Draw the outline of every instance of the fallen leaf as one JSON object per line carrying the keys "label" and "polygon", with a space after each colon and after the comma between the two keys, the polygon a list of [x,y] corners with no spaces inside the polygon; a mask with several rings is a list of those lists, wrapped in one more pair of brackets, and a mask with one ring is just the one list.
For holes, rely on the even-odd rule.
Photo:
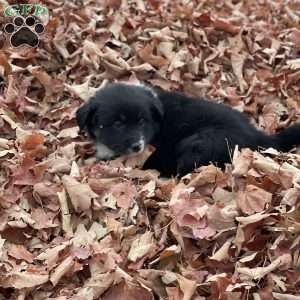
{"label": "fallen leaf", "polygon": [[20,245],[12,245],[14,244],[10,245],[8,252],[9,255],[15,258],[20,260],[24,260],[29,263],[32,263],[34,258],[33,254],[28,251],[24,246]]}
{"label": "fallen leaf", "polygon": [[169,64],[168,60],[160,56],[154,55],[153,52],[154,47],[151,45],[149,45],[144,48],[138,51],[138,54],[144,62],[148,63],[152,66],[159,68],[168,64]]}
{"label": "fallen leaf", "polygon": [[65,86],[69,91],[73,93],[77,96],[82,100],[84,101],[88,101],[91,97],[95,95],[95,94],[98,89],[89,86],[91,78],[90,76],[84,83],[75,85],[75,84],[73,85],[65,84]]}
{"label": "fallen leaf", "polygon": [[137,285],[129,284],[123,282],[117,285],[112,287],[103,295],[102,299],[105,300],[122,300],[120,299],[133,300],[138,299],[153,300],[154,298],[151,292],[148,290]]}
{"label": "fallen leaf", "polygon": [[74,138],[78,137],[79,132],[79,128],[77,127],[73,127],[71,128],[67,128],[60,131],[57,137],[60,138]]}
{"label": "fallen leaf", "polygon": [[88,210],[91,206],[91,203],[92,199],[96,198],[99,196],[97,194],[93,192],[88,184],[84,184],[77,181],[77,180],[70,176],[66,175],[62,176],[62,181],[67,192],[69,196],[73,206],[76,211],[84,211]]}
{"label": "fallen leaf", "polygon": [[243,76],[243,69],[246,58],[246,56],[242,54],[234,53],[232,53],[231,56],[231,62],[233,70],[234,73],[239,83],[239,86],[241,93],[244,93],[245,91],[248,87],[248,85]]}
{"label": "fallen leaf", "polygon": [[149,252],[154,246],[151,232],[147,232],[137,238],[132,242],[130,250],[128,254],[128,259],[132,261],[133,262],[137,261],[138,259],[143,257],[144,256],[149,253]]}
{"label": "fallen leaf", "polygon": [[236,268],[237,272],[238,272],[248,277],[253,280],[261,279],[262,278],[279,267],[287,263],[290,259],[290,254],[286,254],[279,257],[276,259],[266,267],[257,267],[252,269],[250,268],[242,267],[238,267]]}
{"label": "fallen leaf", "polygon": [[60,264],[59,264],[50,277],[50,281],[52,282],[53,286],[56,286],[61,278],[62,277],[67,273],[70,271],[74,264],[73,258],[72,257],[68,257]]}
{"label": "fallen leaf", "polygon": [[17,289],[32,288],[37,287],[49,281],[49,275],[47,274],[37,274],[29,272],[25,272],[13,271],[6,274],[0,278],[1,285],[5,288],[13,288]]}
{"label": "fallen leaf", "polygon": [[267,206],[271,204],[272,198],[272,194],[256,186],[252,185],[247,185],[245,191],[240,191],[236,196],[236,201],[238,206],[242,211],[244,213],[249,215],[255,213],[264,211],[267,207]]}

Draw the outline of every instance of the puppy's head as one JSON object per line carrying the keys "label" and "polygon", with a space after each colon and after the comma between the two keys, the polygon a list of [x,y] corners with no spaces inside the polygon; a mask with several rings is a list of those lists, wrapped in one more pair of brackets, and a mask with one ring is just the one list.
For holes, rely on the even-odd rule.
{"label": "puppy's head", "polygon": [[161,103],[154,91],[148,87],[123,84],[113,84],[98,91],[86,104],[79,108],[76,114],[77,122],[81,130],[85,130],[96,143],[97,158],[101,160],[111,159],[120,156],[138,154],[143,152],[146,144],[150,143],[154,136],[159,130],[163,115],[163,108]]}

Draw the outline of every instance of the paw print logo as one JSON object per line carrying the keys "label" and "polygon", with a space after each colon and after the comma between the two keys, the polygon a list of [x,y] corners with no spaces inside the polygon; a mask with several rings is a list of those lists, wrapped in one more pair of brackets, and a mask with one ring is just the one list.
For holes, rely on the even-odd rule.
{"label": "paw print logo", "polygon": [[13,23],[9,23],[5,25],[4,30],[7,34],[10,34],[10,42],[13,47],[18,47],[27,45],[34,48],[38,46],[39,42],[39,34],[43,33],[44,29],[43,24],[38,22],[34,17],[28,16],[25,20],[22,16],[18,16],[14,18]]}

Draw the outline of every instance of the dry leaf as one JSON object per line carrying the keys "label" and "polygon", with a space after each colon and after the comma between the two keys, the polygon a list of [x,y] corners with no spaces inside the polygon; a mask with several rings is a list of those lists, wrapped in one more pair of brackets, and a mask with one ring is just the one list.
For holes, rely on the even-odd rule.
{"label": "dry leaf", "polygon": [[92,199],[96,198],[99,196],[97,194],[93,192],[88,184],[84,184],[77,181],[77,180],[70,176],[66,175],[62,176],[62,181],[64,185],[72,203],[75,210],[78,211],[84,211],[88,210],[91,206],[91,203]]}
{"label": "dry leaf", "polygon": [[142,235],[133,241],[129,252],[128,255],[128,259],[134,262],[141,258],[147,254],[149,253],[149,252],[153,247],[154,246],[152,238],[152,233],[150,232],[146,232],[146,233]]}

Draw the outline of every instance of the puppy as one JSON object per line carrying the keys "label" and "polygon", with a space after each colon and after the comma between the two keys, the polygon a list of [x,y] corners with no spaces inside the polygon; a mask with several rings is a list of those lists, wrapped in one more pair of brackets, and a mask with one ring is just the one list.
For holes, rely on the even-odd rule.
{"label": "puppy", "polygon": [[100,90],[85,104],[78,110],[76,116],[78,124],[81,130],[85,130],[95,142],[97,160],[108,160],[125,155],[133,155],[141,153],[147,144],[153,145],[156,149],[144,164],[143,169],[157,169],[163,176],[184,175],[203,165],[207,165],[212,162],[222,167],[226,162],[230,162],[230,155],[236,144],[241,148],[257,149],[261,147],[265,148],[270,147],[283,151],[287,151],[300,144],[300,125],[296,124],[275,135],[267,135],[254,127],[243,114],[225,105],[211,102],[204,99],[193,98],[178,92],[170,92],[145,86],[137,86],[118,83],[110,85]]}
{"label": "puppy", "polygon": [[108,160],[125,155],[129,156],[142,153],[146,145],[152,141],[159,131],[162,123],[163,113],[163,108],[162,104],[153,90],[149,88],[122,84],[116,84],[99,90],[93,98],[79,109],[76,114],[77,122],[81,130],[86,130],[89,136],[95,141],[96,149],[96,156],[98,160]]}

